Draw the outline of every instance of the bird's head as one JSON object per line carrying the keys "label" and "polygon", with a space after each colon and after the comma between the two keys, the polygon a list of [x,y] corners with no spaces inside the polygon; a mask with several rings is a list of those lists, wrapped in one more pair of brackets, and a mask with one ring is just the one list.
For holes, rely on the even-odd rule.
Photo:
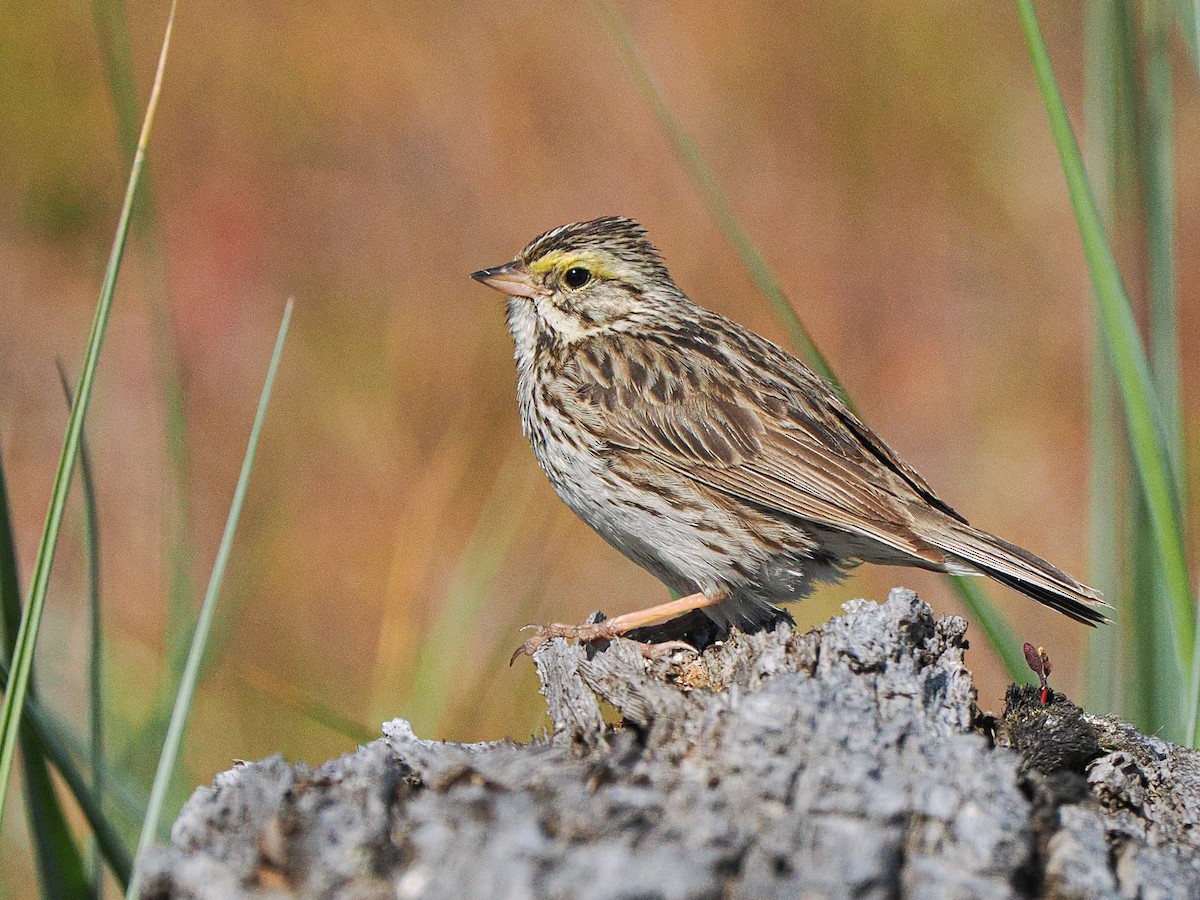
{"label": "bird's head", "polygon": [[561,226],[533,240],[513,262],[472,273],[472,278],[510,296],[510,319],[533,316],[533,325],[540,334],[566,345],[598,331],[637,321],[639,315],[665,302],[677,302],[681,298],[660,256],[637,221],[621,217],[607,217]]}

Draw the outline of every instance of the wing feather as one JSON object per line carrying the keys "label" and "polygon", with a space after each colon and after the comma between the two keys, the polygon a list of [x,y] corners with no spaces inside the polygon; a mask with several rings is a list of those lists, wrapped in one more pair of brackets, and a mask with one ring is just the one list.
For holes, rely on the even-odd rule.
{"label": "wing feather", "polygon": [[[682,354],[665,342],[657,345],[640,339],[636,348],[611,336],[577,354],[584,364],[566,367],[564,375],[574,382],[575,395],[589,405],[586,423],[598,439],[622,452],[623,463],[632,466],[641,454],[687,478],[734,497],[792,517],[859,534],[940,566],[946,557],[913,532],[909,504],[935,501],[938,508],[950,509],[934,496],[926,483],[833,398],[816,393],[798,379],[763,382],[746,371],[746,363],[733,349],[709,346],[705,352]],[[623,377],[636,358],[640,379]]]}

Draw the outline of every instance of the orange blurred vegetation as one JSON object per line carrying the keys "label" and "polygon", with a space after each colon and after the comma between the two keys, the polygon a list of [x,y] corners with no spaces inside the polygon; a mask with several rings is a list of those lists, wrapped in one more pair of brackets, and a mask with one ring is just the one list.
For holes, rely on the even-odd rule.
{"label": "orange blurred vegetation", "polygon": [[[555,498],[520,436],[511,353],[498,296],[467,280],[469,271],[508,260],[533,235],[564,222],[617,212],[642,220],[691,297],[783,342],[785,336],[711,219],[587,3],[182,3],[150,154],[163,258],[145,234],[131,242],[87,428],[98,475],[111,720],[136,735],[162,679],[171,480],[153,309],[168,309],[185,397],[193,584],[200,595],[216,548],[284,298],[295,296],[297,310],[221,604],[221,646],[198,699],[187,742],[187,780],[203,783],[233,760],[275,752],[316,762],[352,747],[352,740],[284,703],[302,696],[372,731],[386,717],[412,715],[424,736],[466,739],[525,737],[542,726],[531,664],[504,665],[524,621],[579,620],[597,606],[616,613],[663,598],[664,589],[576,521]],[[723,2],[698,17],[694,3],[621,4],[645,57],[794,304],[869,421],[967,517],[1085,575],[1089,292],[1077,234],[1015,16],[1009,4]],[[66,417],[53,360],[77,371],[126,177],[94,25],[85,6],[5,4],[0,75],[0,442],[16,516],[23,577],[31,567]],[[69,721],[83,723],[87,588],[76,509],[58,560],[37,664],[44,692]],[[960,611],[945,582],[916,571],[868,568],[793,609],[802,625],[823,622],[844,600],[910,584],[942,613]],[[1024,638],[1052,649],[1058,686],[1076,685],[1081,630],[1008,590],[989,588]],[[1043,4],[1042,17],[1069,104],[1080,110],[1078,7]],[[145,96],[166,12],[163,3],[127,3],[141,98]],[[1180,179],[1180,259],[1195,258],[1199,200],[1194,179]],[[986,707],[998,704],[1005,679],[979,640],[971,657]],[[1198,382],[1196,304],[1183,302],[1185,385]],[[1197,150],[1197,119],[1177,121],[1180,159]],[[1195,295],[1195,268],[1183,269],[1180,296]],[[427,638],[452,603],[460,620]],[[414,688],[420,659],[437,663]]]}

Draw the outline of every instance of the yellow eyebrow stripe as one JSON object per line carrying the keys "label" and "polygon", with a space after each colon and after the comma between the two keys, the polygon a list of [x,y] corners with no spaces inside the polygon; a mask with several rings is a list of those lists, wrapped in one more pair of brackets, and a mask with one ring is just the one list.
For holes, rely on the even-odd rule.
{"label": "yellow eyebrow stripe", "polygon": [[611,278],[617,275],[611,255],[590,250],[553,250],[533,261],[529,267],[532,274],[541,277],[552,271],[568,269],[575,266],[585,267],[597,278]]}

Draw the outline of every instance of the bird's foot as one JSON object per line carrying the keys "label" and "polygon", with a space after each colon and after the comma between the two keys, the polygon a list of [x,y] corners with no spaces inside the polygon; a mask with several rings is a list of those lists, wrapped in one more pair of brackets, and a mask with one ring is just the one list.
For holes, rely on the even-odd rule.
{"label": "bird's foot", "polygon": [[[580,625],[553,623],[542,625],[527,625],[520,630],[533,632],[514,652],[510,659],[510,667],[521,654],[532,656],[542,645],[555,638],[580,641],[585,644],[606,643],[630,630],[630,626],[624,626],[616,619],[603,619],[598,621]],[[685,641],[674,640],[657,643],[647,643],[631,640],[645,658],[652,659],[664,657],[677,650],[698,651]]]}

